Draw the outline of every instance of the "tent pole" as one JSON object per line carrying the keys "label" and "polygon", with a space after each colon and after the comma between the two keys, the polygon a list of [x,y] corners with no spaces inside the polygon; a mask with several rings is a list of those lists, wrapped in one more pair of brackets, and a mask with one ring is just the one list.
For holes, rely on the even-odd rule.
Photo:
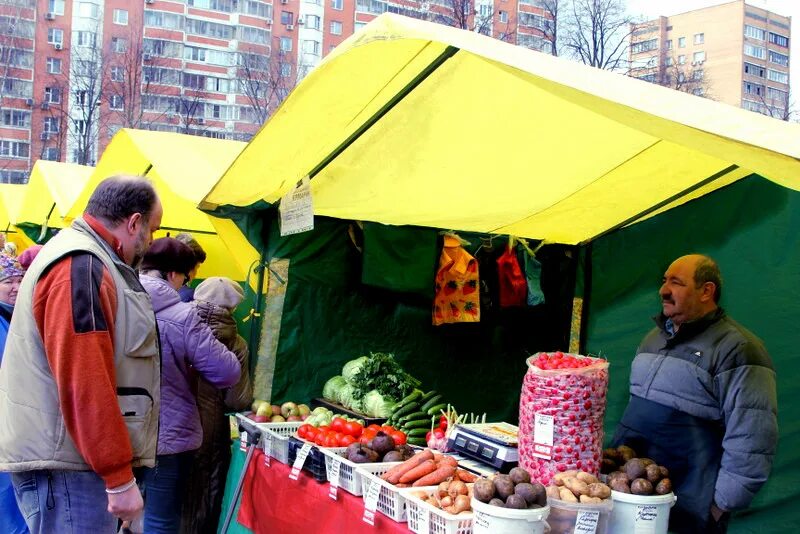
{"label": "tent pole", "polygon": [[456,53],[459,49],[449,45],[444,51],[416,76],[404,87],[400,90],[385,104],[373,115],[369,118],[354,132],[349,136],[337,147],[308,173],[309,178],[313,178],[317,174],[322,171],[325,167],[335,159],[400,102],[428,77]]}
{"label": "tent pole", "polygon": [[[266,258],[266,246],[264,246],[261,252],[259,262],[256,268],[257,277],[257,288],[253,305],[254,313],[250,327],[249,340],[250,354],[257,354],[258,350],[260,326],[261,303],[264,286],[264,276],[267,269]],[[252,372],[257,362],[257,358],[251,358],[251,369],[248,371]]]}

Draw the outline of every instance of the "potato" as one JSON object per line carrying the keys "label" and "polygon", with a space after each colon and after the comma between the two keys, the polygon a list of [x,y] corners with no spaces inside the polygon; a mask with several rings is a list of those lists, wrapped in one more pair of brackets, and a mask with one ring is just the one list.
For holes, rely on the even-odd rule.
{"label": "potato", "polygon": [[604,459],[608,459],[616,463],[618,463],[622,460],[622,456],[618,450],[614,448],[608,448],[603,450],[602,454]]}
{"label": "potato", "polygon": [[583,471],[579,471],[575,477],[587,484],[592,484],[600,481],[593,475],[589,473]]}
{"label": "potato", "polygon": [[648,458],[640,458],[640,460],[645,467],[655,464],[655,463],[652,459]]}
{"label": "potato", "polygon": [[671,480],[668,478],[662,478],[656,486],[655,489],[655,493],[659,495],[665,495],[673,491]]}
{"label": "potato", "polygon": [[577,473],[577,470],[570,470],[555,474],[553,477],[553,482],[558,486],[563,486],[565,478],[575,477]]}
{"label": "potato", "polygon": [[617,470],[618,469],[618,465],[615,461],[608,458],[603,458],[601,461],[600,472],[604,474],[608,474]]}
{"label": "potato", "polygon": [[609,484],[612,490],[623,493],[631,494],[631,489],[627,480],[620,478],[611,479]]}
{"label": "potato", "polygon": [[588,495],[589,489],[587,483],[577,478],[566,478],[563,485],[571,491],[577,496],[582,495]]}
{"label": "potato", "polygon": [[655,485],[662,478],[660,469],[658,465],[654,464],[646,465],[645,475],[646,473],[646,479],[650,482]]}
{"label": "potato", "polygon": [[578,499],[568,488],[564,487],[560,487],[559,490],[560,500],[567,502],[577,503]]}
{"label": "potato", "polygon": [[623,445],[616,448],[623,462],[626,462],[633,458],[637,456],[636,452],[630,447]]}
{"label": "potato", "polygon": [[662,478],[668,478],[669,476],[669,471],[666,467],[662,466],[659,466],[661,477]]}
{"label": "potato", "polygon": [[616,471],[609,474],[608,477],[609,482],[614,479],[619,479],[623,480],[627,483],[629,484],[631,479],[628,476],[624,471]]}
{"label": "potato", "polygon": [[653,492],[653,485],[647,479],[641,478],[636,478],[631,484],[631,493],[638,495],[651,495]]}
{"label": "potato", "polygon": [[632,459],[627,461],[623,468],[630,480],[634,480],[645,476],[645,467],[641,460],[637,458]]}
{"label": "potato", "polygon": [[547,497],[551,498],[560,499],[560,495],[559,488],[560,487],[553,485],[546,487],[546,493]]}
{"label": "potato", "polygon": [[592,497],[596,497],[601,499],[605,499],[611,497],[611,489],[606,484],[598,483],[589,484],[589,491],[588,495]]}
{"label": "potato", "polygon": [[589,504],[598,504],[602,503],[602,499],[597,497],[591,497],[587,495],[581,495],[579,501],[580,503]]}

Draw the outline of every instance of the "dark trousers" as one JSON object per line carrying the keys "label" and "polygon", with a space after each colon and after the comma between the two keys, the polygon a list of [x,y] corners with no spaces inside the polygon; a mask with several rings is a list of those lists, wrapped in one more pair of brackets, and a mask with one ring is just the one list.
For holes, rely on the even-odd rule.
{"label": "dark trousers", "polygon": [[156,467],[145,470],[143,482],[145,496],[144,519],[144,531],[149,534],[172,534],[180,532],[181,511],[187,475],[190,468],[194,452],[190,451],[171,455],[158,455],[156,461]]}

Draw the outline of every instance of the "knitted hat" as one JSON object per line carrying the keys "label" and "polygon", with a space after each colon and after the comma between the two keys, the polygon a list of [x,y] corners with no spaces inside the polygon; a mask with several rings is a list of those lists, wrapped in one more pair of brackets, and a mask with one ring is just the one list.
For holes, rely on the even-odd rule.
{"label": "knitted hat", "polygon": [[188,246],[174,238],[169,237],[165,237],[154,240],[145,254],[141,264],[141,271],[154,270],[165,272],[174,272],[188,274],[194,267],[196,263],[195,257],[193,251]]}
{"label": "knitted hat", "polygon": [[242,302],[244,298],[244,293],[242,288],[239,284],[228,278],[224,277],[211,277],[206,279],[195,288],[194,297],[195,300],[208,302],[232,310]]}
{"label": "knitted hat", "polygon": [[24,250],[18,257],[19,262],[22,267],[27,270],[30,266],[38,253],[42,249],[43,245],[34,245]]}
{"label": "knitted hat", "polygon": [[11,277],[21,277],[24,275],[25,271],[19,263],[17,259],[4,253],[0,253],[0,281],[4,280]]}

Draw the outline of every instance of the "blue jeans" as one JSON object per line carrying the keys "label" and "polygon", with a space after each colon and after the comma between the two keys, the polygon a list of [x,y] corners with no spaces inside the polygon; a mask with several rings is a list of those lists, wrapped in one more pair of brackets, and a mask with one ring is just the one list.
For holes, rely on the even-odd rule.
{"label": "blue jeans", "polygon": [[11,473],[14,489],[19,507],[32,534],[49,534],[57,532],[70,534],[103,533],[114,534],[117,529],[117,519],[107,511],[108,501],[103,480],[96,473],[89,471],[78,471],[41,470]]}
{"label": "blue jeans", "polygon": [[19,510],[15,494],[9,473],[0,473],[0,532],[7,534],[28,534],[28,529],[25,520]]}
{"label": "blue jeans", "polygon": [[144,471],[143,482],[145,498],[144,517],[144,531],[148,534],[165,534],[178,533],[180,529],[181,512],[187,476],[195,451],[190,451],[171,455],[158,455],[156,459],[156,467]]}

